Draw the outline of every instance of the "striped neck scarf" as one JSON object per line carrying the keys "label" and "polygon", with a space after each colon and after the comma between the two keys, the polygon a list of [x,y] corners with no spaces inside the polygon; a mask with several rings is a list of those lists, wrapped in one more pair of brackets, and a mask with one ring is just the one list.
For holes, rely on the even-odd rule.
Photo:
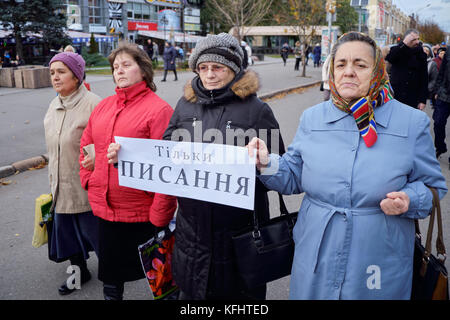
{"label": "striped neck scarf", "polygon": [[360,133],[367,147],[373,146],[377,139],[377,132],[376,123],[374,117],[374,108],[379,107],[393,98],[393,93],[386,70],[384,60],[380,49],[376,46],[376,53],[375,64],[370,82],[369,92],[368,92],[367,96],[361,97],[350,102],[345,101],[338,93],[335,85],[334,74],[334,59],[330,59],[330,65],[329,82],[332,101],[335,106],[345,112],[353,115]]}

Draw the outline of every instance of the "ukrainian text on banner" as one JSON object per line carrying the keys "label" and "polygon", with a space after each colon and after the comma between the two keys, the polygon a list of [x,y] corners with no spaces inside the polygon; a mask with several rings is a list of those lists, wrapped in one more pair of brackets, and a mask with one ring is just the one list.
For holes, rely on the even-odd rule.
{"label": "ukrainian text on banner", "polygon": [[253,210],[254,204],[255,176],[255,165],[254,158],[249,158],[247,148],[220,144],[180,142],[160,140],[115,137],[115,141],[121,145],[118,155],[119,185],[132,188],[153,192],[218,203]]}

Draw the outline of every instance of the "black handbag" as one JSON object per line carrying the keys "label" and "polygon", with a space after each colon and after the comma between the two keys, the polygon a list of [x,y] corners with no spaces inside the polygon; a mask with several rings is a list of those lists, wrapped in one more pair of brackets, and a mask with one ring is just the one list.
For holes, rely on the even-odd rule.
{"label": "black handbag", "polygon": [[294,252],[293,229],[297,219],[298,212],[289,213],[285,205],[282,195],[278,193],[280,204],[281,215],[263,223],[259,223],[258,218],[258,209],[256,208],[253,213],[254,225],[234,233],[232,238],[238,271],[247,288],[253,288],[286,276],[290,274],[293,260]]}
{"label": "black handbag", "polygon": [[[437,191],[433,188],[429,188],[433,194],[433,207],[430,215],[425,247],[422,244],[420,231],[418,221],[415,219],[416,236],[415,241],[412,290],[411,295],[411,300],[449,300],[448,281],[448,275],[447,270],[444,264],[446,257],[446,252],[443,239],[442,222],[440,203]],[[436,217],[438,229],[436,243],[437,257],[431,254],[432,236],[435,218]]]}

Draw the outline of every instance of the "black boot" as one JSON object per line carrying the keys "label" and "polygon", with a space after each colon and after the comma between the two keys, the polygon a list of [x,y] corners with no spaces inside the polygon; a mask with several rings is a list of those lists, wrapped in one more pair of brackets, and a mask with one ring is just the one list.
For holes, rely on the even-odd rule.
{"label": "black boot", "polygon": [[119,301],[123,300],[124,285],[123,283],[115,284],[108,284],[104,283],[103,286],[103,291],[104,299],[107,300]]}
{"label": "black boot", "polygon": [[[85,262],[84,257],[80,256],[77,256],[70,258],[71,265],[75,265],[79,267],[80,268],[81,276],[80,280],[81,284],[82,285],[87,282],[91,279],[91,275],[87,267],[86,260]],[[58,289],[58,293],[61,295],[66,295],[70,294],[76,290],[76,288],[74,288],[70,289],[67,285],[67,279]]]}
{"label": "black boot", "polygon": [[160,81],[165,82],[166,81],[167,71],[168,70],[164,70],[164,75],[162,80]]}
{"label": "black boot", "polygon": [[174,70],[174,73],[175,77],[174,81],[177,81],[178,80],[176,70]]}

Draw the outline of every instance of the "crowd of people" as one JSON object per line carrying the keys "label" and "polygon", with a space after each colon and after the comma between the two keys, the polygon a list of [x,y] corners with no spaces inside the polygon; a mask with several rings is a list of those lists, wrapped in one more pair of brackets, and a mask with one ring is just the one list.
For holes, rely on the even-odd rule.
{"label": "crowd of people", "polygon": [[[85,62],[79,54],[67,51],[55,55],[49,63],[52,83],[57,95],[51,102],[44,120],[46,142],[49,155],[49,181],[53,198],[54,223],[49,232],[48,252],[50,260],[57,262],[69,261],[80,268],[82,284],[92,279],[86,263],[91,251],[98,256],[98,279],[102,281],[104,300],[123,300],[126,282],[144,278],[137,247],[176,217],[176,233],[171,272],[179,289],[177,298],[181,300],[215,300],[220,299],[265,300],[266,285],[250,288],[244,284],[237,269],[231,234],[253,223],[252,211],[210,202],[143,191],[120,186],[118,182],[118,156],[121,146],[115,141],[114,136],[178,141],[187,135],[176,134],[181,130],[191,133],[187,142],[218,143],[207,139],[206,130],[216,130],[223,136],[228,136],[229,131],[254,129],[255,135],[223,143],[248,147],[248,153],[256,159],[255,207],[261,208],[260,222],[269,220],[268,190],[274,190],[282,194],[305,194],[294,230],[295,252],[290,283],[290,299],[410,299],[414,241],[414,219],[425,219],[430,211],[433,197],[429,187],[436,188],[441,199],[448,191],[437,157],[445,151],[445,124],[450,108],[450,64],[445,49],[438,50],[439,62],[421,48],[418,30],[410,30],[400,44],[384,53],[368,35],[352,31],[341,36],[324,62],[320,61],[320,44],[310,49],[315,67],[322,67],[324,101],[303,111],[294,140],[285,150],[278,122],[270,106],[257,97],[259,86],[258,73],[246,67],[253,62],[245,44],[229,34],[209,35],[197,43],[188,60],[193,76],[185,85],[183,94],[174,108],[156,94],[152,61],[158,57],[158,46],[150,40],[143,49],[134,44],[123,43],[108,56],[116,89],[114,95],[101,99],[85,87]],[[167,41],[163,53],[165,82],[168,71],[173,71],[176,80],[176,48]],[[435,146],[429,131],[430,119],[422,110],[428,98],[434,98]],[[379,287],[367,286],[368,269],[377,266],[382,272]],[[301,56],[306,51],[297,43],[294,50],[297,71]],[[286,42],[280,51],[285,65],[290,49]],[[74,292],[64,283],[57,290],[64,295]],[[197,123],[201,123],[201,134],[195,133]],[[259,136],[262,128],[267,134]]]}

